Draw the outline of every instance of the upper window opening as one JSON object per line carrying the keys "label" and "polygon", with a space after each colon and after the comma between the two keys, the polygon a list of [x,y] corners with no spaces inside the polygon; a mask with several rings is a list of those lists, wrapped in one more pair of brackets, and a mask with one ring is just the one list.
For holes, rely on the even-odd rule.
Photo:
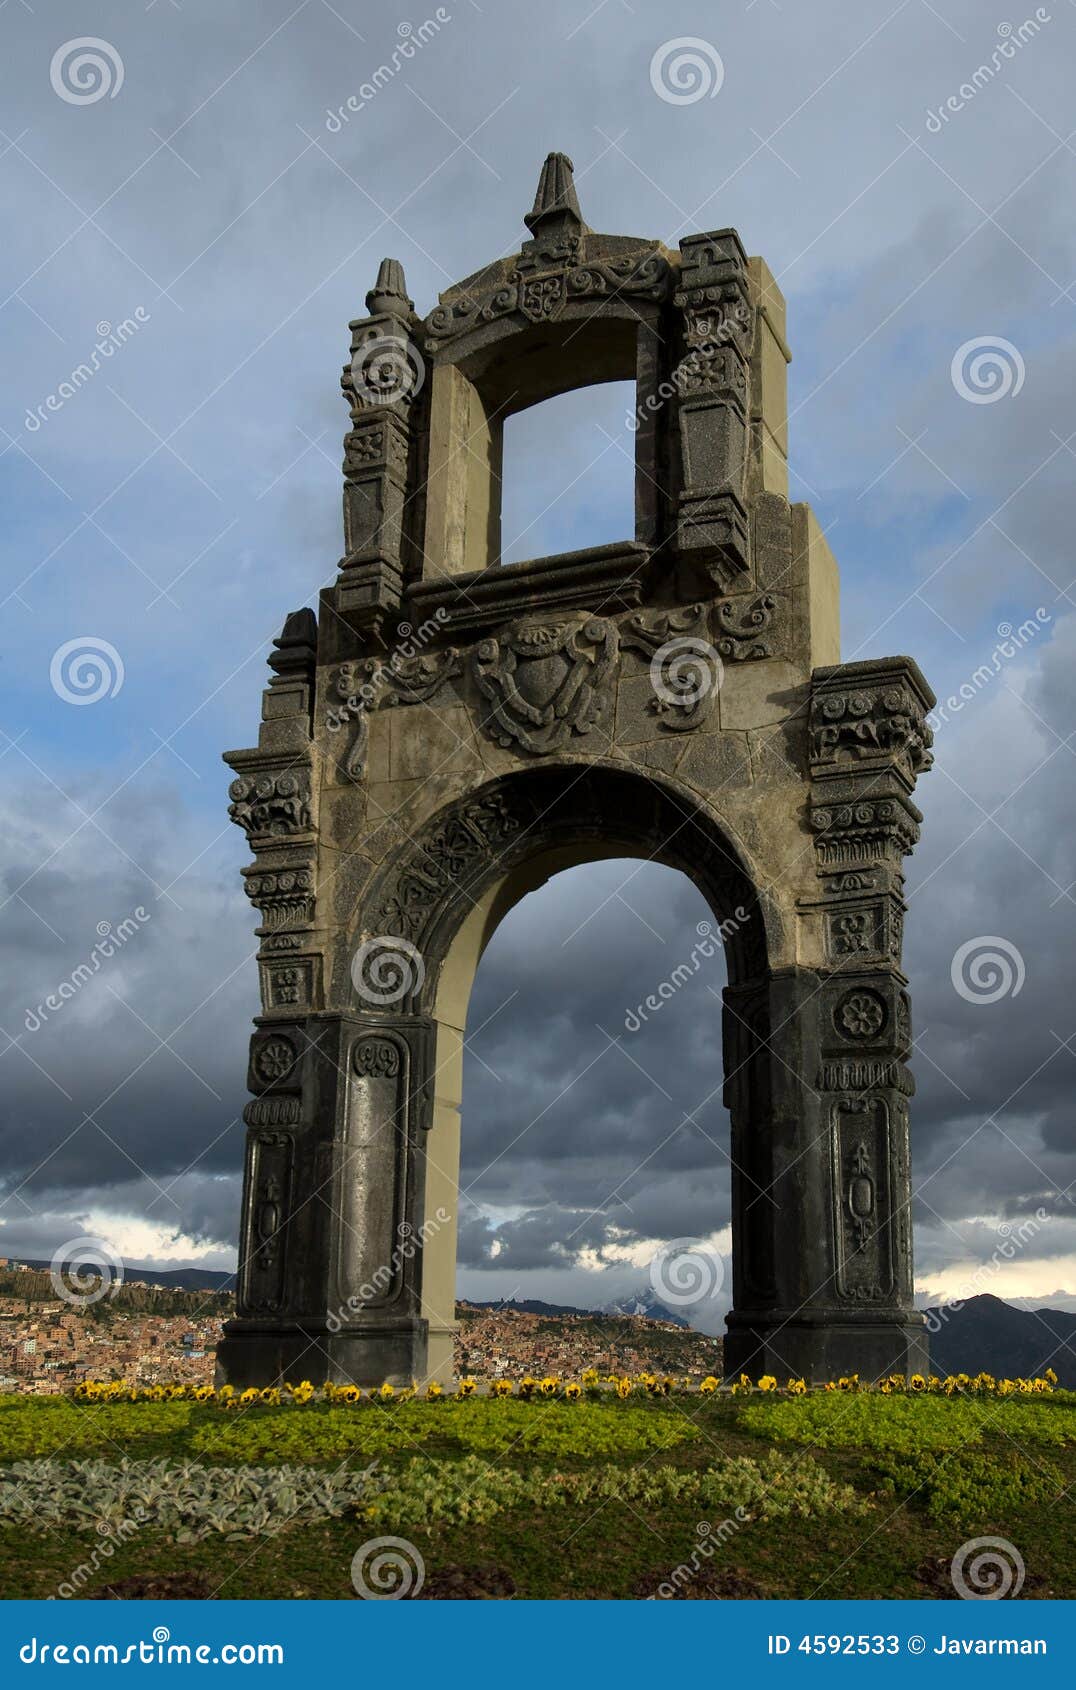
{"label": "upper window opening", "polygon": [[501,492],[501,564],[506,564],[635,538],[635,435],[630,425],[637,399],[634,382],[616,381],[570,391],[509,416],[505,422]]}

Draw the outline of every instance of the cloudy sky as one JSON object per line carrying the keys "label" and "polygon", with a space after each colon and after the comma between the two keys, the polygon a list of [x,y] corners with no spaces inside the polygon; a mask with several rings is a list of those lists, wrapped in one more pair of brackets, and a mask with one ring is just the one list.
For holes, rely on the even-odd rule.
{"label": "cloudy sky", "polygon": [[[584,214],[595,228],[663,238],[732,224],[778,275],[790,307],[793,496],[811,500],[842,565],[845,658],[914,653],[941,698],[966,692],[938,727],[936,769],[918,790],[927,825],[910,872],[906,957],[917,1018],[915,1149],[917,1282],[925,1294],[989,1291],[1076,1306],[1076,1007],[1071,956],[1076,925],[1076,555],[1076,265],[1073,0],[1007,14],[971,0],[734,0],[710,5],[661,0],[450,0],[423,44],[371,93],[363,84],[434,11],[352,0],[263,0],[257,7],[184,0],[9,3],[1,9],[3,102],[3,592],[0,1253],[40,1256],[89,1231],[132,1260],[230,1267],[237,1222],[245,1047],[256,995],[251,910],[240,890],[243,838],[227,821],[223,749],[252,742],[269,640],[333,576],[339,551],[340,366],[381,256],[398,256],[422,312],[444,286],[518,244],[542,156],[555,147],[573,156]],[[661,1243],[690,1237],[728,1254],[728,1124],[719,1103],[721,964],[712,962],[646,1026],[629,1033],[625,1014],[690,954],[705,907],[684,877],[627,862],[564,874],[511,912],[486,956],[474,995],[466,1088],[460,1290],[472,1296],[535,1295],[591,1305],[640,1286]],[[518,417],[509,430],[505,534],[514,558],[623,535],[627,502],[623,391],[611,387]],[[92,708],[70,703],[70,645],[97,641],[110,686]],[[125,920],[128,937],[90,983],[44,1018],[37,1008]],[[126,319],[135,326],[72,397],[64,381]],[[1001,945],[1001,978],[956,972],[953,957]],[[69,43],[96,36],[99,82],[78,82]],[[1010,1259],[998,1255],[1013,1227],[1043,1211]],[[675,41],[688,37],[697,63],[677,82]]]}

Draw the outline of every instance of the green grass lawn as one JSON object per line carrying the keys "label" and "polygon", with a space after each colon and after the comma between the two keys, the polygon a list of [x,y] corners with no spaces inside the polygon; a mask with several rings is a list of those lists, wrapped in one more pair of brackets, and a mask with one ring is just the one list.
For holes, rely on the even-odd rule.
{"label": "green grass lawn", "polygon": [[[520,1598],[636,1597],[659,1589],[680,1565],[683,1592],[760,1597],[933,1597],[953,1595],[946,1568],[962,1543],[998,1535],[1016,1547],[1026,1567],[1024,1597],[1076,1597],[1071,1548],[1076,1524],[1076,1398],[1060,1393],[1032,1400],[815,1394],[795,1399],[713,1396],[521,1402],[491,1400],[232,1409],[194,1402],[75,1404],[66,1399],[0,1398],[0,1595],[11,1598],[70,1594],[74,1569],[90,1567],[74,1594],[135,1576],[190,1576],[219,1597],[352,1598],[351,1559],[364,1542],[387,1535],[405,1538],[423,1558],[428,1583],[448,1569],[495,1565],[509,1575]],[[141,1498],[149,1514],[131,1523],[132,1500]],[[285,1523],[300,1502],[310,1518]]]}

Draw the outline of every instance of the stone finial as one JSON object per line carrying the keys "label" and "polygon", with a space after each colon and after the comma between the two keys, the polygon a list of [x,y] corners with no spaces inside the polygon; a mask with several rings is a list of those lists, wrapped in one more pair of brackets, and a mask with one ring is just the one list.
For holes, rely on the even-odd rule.
{"label": "stone finial", "polygon": [[297,670],[304,670],[316,662],[317,640],[317,622],[315,612],[307,606],[291,613],[287,616],[280,636],[274,639],[273,644],[276,649],[268,658],[269,665],[278,676]]}
{"label": "stone finial", "polygon": [[547,155],[542,168],[532,210],[524,218],[525,225],[533,233],[554,217],[565,221],[573,220],[581,226],[583,221],[574,183],[574,166],[570,158],[562,153],[554,152]]}
{"label": "stone finial", "polygon": [[381,261],[375,285],[366,295],[366,307],[372,315],[387,314],[399,317],[406,317],[414,310],[413,302],[407,294],[403,267],[399,260],[386,258]]}

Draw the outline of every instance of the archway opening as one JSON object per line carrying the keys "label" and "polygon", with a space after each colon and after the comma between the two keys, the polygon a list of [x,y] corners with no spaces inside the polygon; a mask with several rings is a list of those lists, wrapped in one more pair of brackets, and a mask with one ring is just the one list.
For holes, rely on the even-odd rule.
{"label": "archway opening", "polygon": [[501,478],[501,563],[507,564],[635,538],[635,437],[629,425],[637,401],[634,381],[610,381],[565,392],[513,413],[504,420]]}
{"label": "archway opening", "polygon": [[[722,1102],[721,998],[727,975],[722,943],[706,900],[685,874],[649,860],[618,858],[562,871],[518,902],[500,922],[477,971],[464,1048],[456,1297],[472,1302],[536,1301],[559,1307],[655,1314],[718,1336],[728,1304],[731,1209],[728,1118]],[[690,1240],[707,1270],[699,1277],[673,1273],[668,1246]]]}

